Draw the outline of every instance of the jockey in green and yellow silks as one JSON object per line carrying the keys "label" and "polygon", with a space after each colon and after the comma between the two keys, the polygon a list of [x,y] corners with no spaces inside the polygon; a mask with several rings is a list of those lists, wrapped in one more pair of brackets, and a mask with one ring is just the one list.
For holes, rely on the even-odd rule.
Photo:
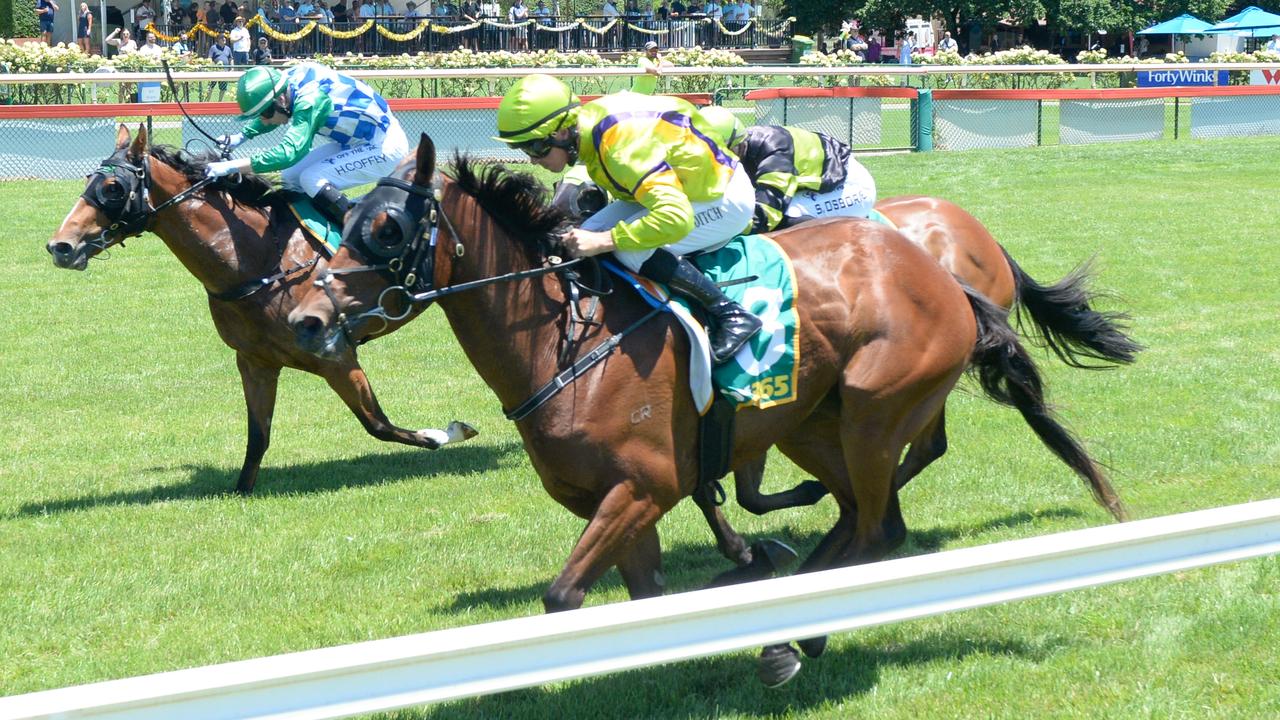
{"label": "jockey in green and yellow silks", "polygon": [[562,81],[548,75],[530,75],[517,82],[505,95],[498,110],[498,139],[524,151],[538,165],[557,174],[580,160],[593,180],[617,199],[565,236],[566,247],[578,257],[612,252],[623,265],[704,306],[712,321],[711,346],[716,363],[730,359],[760,328],[762,322],[728,297],[681,255],[720,246],[750,226],[755,198],[750,181],[735,156],[723,149],[692,105],[678,98],[622,92],[583,104]]}
{"label": "jockey in green and yellow silks", "polygon": [[746,129],[731,111],[721,107],[710,107],[701,111],[718,139],[738,156],[756,188],[756,203],[753,232],[765,232],[787,226],[789,221],[826,217],[867,217],[876,201],[876,185],[870,173],[857,161],[848,145],[830,136],[794,127],[772,126],[753,126]]}

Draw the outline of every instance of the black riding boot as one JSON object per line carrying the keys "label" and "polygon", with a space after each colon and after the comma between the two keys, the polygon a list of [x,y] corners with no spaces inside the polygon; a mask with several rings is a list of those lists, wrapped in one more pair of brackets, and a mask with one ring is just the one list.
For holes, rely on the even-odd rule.
{"label": "black riding boot", "polygon": [[315,207],[341,229],[345,221],[345,217],[350,207],[351,203],[348,197],[331,184],[326,184],[321,189],[312,199]]}
{"label": "black riding boot", "polygon": [[667,251],[659,249],[640,269],[640,273],[646,277],[665,284],[675,293],[704,307],[711,320],[710,337],[713,360],[717,365],[730,360],[745,343],[761,329],[762,321],[725,295],[720,287],[687,260],[679,258]]}

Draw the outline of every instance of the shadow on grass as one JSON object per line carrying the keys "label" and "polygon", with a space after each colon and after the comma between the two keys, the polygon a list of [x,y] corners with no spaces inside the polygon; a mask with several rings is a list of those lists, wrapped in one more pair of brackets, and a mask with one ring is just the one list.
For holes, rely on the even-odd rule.
{"label": "shadow on grass", "polygon": [[701,718],[721,716],[784,717],[807,710],[839,706],[842,702],[872,692],[887,668],[910,668],[934,663],[957,664],[972,655],[1008,656],[1029,663],[1043,662],[1066,644],[1059,637],[1033,642],[1015,638],[985,637],[935,632],[903,644],[871,645],[849,636],[833,638],[833,646],[819,659],[805,659],[802,671],[788,685],[770,691],[756,680],[756,661],[742,652],[579,681],[549,688],[528,689],[462,701],[440,707],[405,710],[390,716],[402,720],[441,720],[447,718],[508,718],[560,720],[567,717],[618,718]]}
{"label": "shadow on grass", "polygon": [[[351,487],[365,487],[397,482],[410,478],[428,478],[443,474],[467,474],[491,470],[508,458],[523,458],[523,447],[518,443],[506,443],[499,446],[475,444],[453,446],[434,451],[417,449],[385,453],[370,453],[359,457],[277,466],[263,465],[253,497],[332,492]],[[233,494],[240,469],[223,466],[185,464],[173,466],[147,468],[144,473],[171,473],[178,471],[187,473],[187,480],[182,483],[48,501],[26,503],[2,518],[9,519],[25,516],[37,516],[114,505],[143,505],[169,501],[208,498]]]}
{"label": "shadow on grass", "polygon": [[[909,530],[906,543],[889,558],[907,557],[937,552],[955,539],[968,537],[999,529],[1028,525],[1042,519],[1067,519],[1081,517],[1085,513],[1073,508],[1062,507],[1035,512],[1022,511],[963,525],[933,527],[919,531]],[[700,589],[720,572],[730,569],[731,564],[719,554],[708,530],[706,544],[680,544],[663,548],[663,569],[668,582],[669,592],[676,593]],[[544,582],[509,588],[493,588],[463,592],[456,596],[450,608],[455,611],[481,606],[499,608],[537,603],[554,578],[548,577]],[[802,560],[817,544],[824,533],[811,531],[797,532],[789,526],[766,534],[745,536],[749,542],[766,537],[782,540],[796,550]],[[592,587],[592,594],[621,587],[620,575],[611,570]]]}

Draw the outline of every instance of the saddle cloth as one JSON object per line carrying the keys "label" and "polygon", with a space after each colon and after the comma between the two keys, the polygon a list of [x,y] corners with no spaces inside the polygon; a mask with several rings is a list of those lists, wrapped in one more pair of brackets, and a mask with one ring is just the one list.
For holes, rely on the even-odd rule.
{"label": "saddle cloth", "polygon": [[796,280],[790,257],[771,239],[761,235],[736,236],[720,249],[690,257],[691,261],[722,286],[727,295],[761,318],[765,327],[731,360],[712,369],[708,336],[685,302],[657,283],[629,273],[612,262],[606,262],[606,267],[626,277],[652,305],[661,305],[678,319],[687,332],[691,345],[689,376],[694,401],[703,414],[710,407],[713,387],[741,408],[747,406],[766,408],[795,401],[798,356],[798,317],[794,307]]}
{"label": "saddle cloth", "polygon": [[311,200],[308,196],[299,193],[290,195],[288,205],[290,211],[307,234],[319,243],[327,259],[332,258],[341,243],[342,227],[332,222],[313,205]]}

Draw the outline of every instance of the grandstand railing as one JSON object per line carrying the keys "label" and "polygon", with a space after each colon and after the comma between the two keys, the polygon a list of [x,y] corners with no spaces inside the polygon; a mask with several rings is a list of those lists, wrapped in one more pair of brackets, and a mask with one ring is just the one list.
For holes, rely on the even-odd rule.
{"label": "grandstand railing", "polygon": [[[639,16],[610,17],[598,16],[539,16],[520,23],[508,23],[505,17],[475,20],[460,16],[419,18],[373,17],[373,26],[366,26],[366,19],[311,27],[309,20],[273,23],[269,33],[254,29],[254,37],[267,37],[275,58],[325,53],[344,54],[349,52],[378,55],[424,52],[450,51],[463,47],[478,51],[519,50],[591,50],[605,52],[638,50],[651,39],[663,48],[695,46],[727,49],[791,47],[790,19],[783,18],[756,18],[746,22],[719,22],[699,15],[664,19]],[[212,40],[210,32],[196,31],[187,25],[156,25],[157,35],[164,42],[183,34],[194,51],[205,55]]]}

